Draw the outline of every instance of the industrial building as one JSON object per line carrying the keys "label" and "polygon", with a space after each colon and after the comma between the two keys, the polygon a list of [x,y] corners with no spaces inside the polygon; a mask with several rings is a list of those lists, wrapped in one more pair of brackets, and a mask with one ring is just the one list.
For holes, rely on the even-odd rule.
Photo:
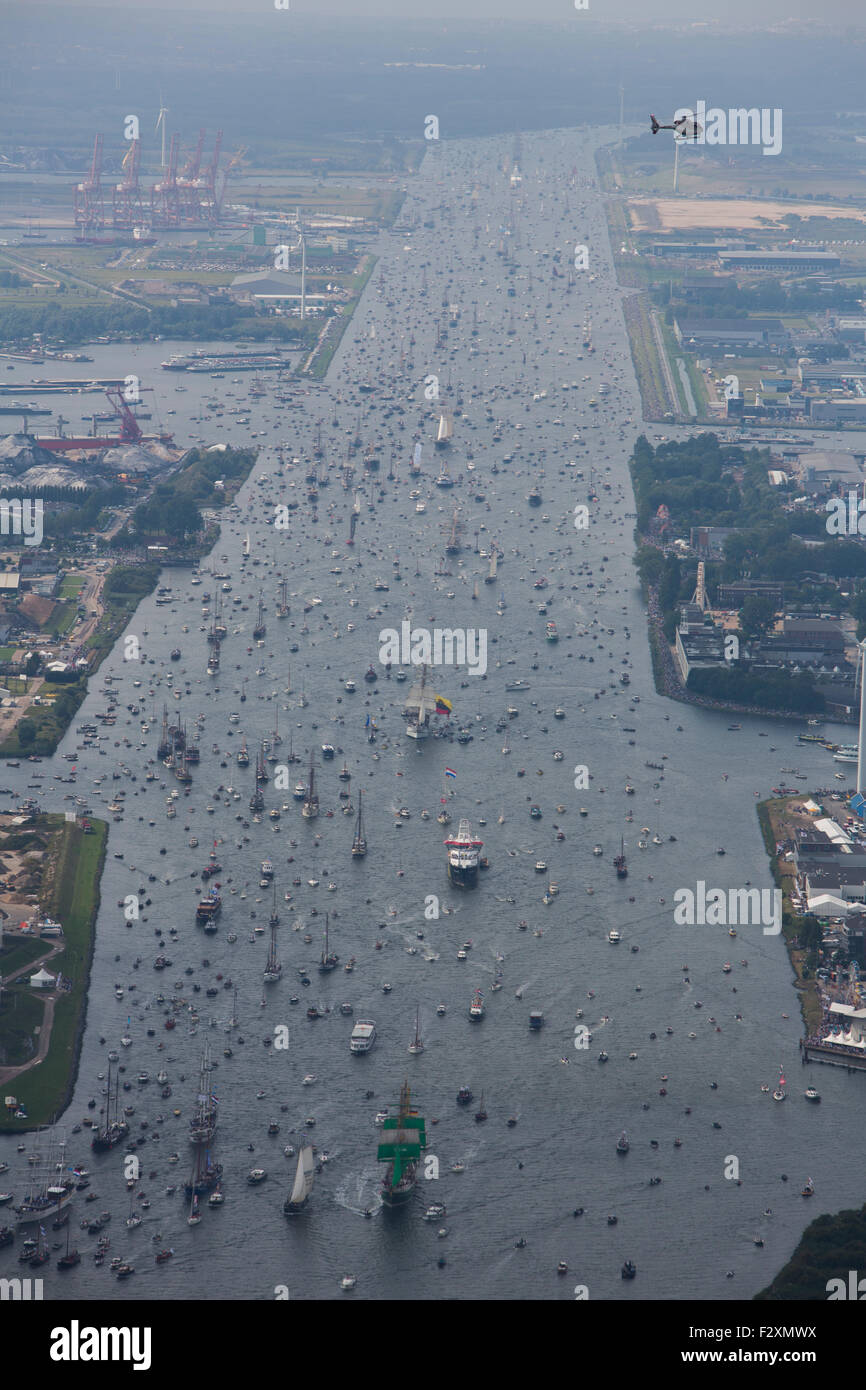
{"label": "industrial building", "polygon": [[788,345],[789,334],[779,318],[760,318],[728,319],[724,318],[692,319],[679,318],[675,320],[674,331],[681,346],[686,349],[706,350],[712,348],[720,350],[736,350],[782,348]]}
{"label": "industrial building", "polygon": [[719,266],[724,270],[819,270],[838,269],[841,265],[841,259],[837,254],[817,249],[794,251],[747,250],[718,250]]}
{"label": "industrial building", "polygon": [[866,421],[866,397],[855,397],[857,398],[830,400],[812,400],[809,411],[810,417],[815,423],[838,423],[855,422],[861,429]]}

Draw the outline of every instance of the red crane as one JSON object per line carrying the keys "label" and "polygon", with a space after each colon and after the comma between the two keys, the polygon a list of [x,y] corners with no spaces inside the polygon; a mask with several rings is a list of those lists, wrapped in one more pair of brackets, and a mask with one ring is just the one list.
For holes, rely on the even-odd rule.
{"label": "red crane", "polygon": [[178,136],[175,132],[171,137],[168,163],[163,179],[154,184],[151,190],[151,222],[154,227],[168,228],[178,226],[180,221],[180,205],[177,176]]}
{"label": "red crane", "polygon": [[200,196],[200,217],[209,224],[213,226],[219,220],[221,208],[221,196],[217,192],[217,175],[223,135],[222,130],[218,130],[216,135],[213,154],[211,160],[205,168],[203,176],[199,182]]}
{"label": "red crane", "polygon": [[128,230],[143,223],[144,217],[141,193],[138,178],[140,158],[140,140],[136,137],[131,142],[122,164],[124,176],[122,182],[113,187],[113,199],[112,220],[114,228]]}
{"label": "red crane", "polygon": [[[67,452],[81,450],[101,450],[122,445],[139,444],[145,439],[139,424],[125,398],[122,385],[105,387],[105,394],[119,418],[120,426],[118,433],[113,435],[69,436],[35,436],[39,446],[53,452]],[[163,443],[171,443],[173,436],[164,433],[146,438]],[[150,388],[141,388],[142,392]]]}
{"label": "red crane", "polygon": [[178,176],[179,210],[180,217],[185,223],[194,224],[201,220],[199,184],[199,175],[205,135],[203,128],[199,132],[196,146]]}
{"label": "red crane", "polygon": [[84,181],[76,185],[74,191],[74,218],[76,226],[83,231],[90,231],[103,228],[105,221],[101,181],[103,150],[103,134],[96,134],[90,170]]}

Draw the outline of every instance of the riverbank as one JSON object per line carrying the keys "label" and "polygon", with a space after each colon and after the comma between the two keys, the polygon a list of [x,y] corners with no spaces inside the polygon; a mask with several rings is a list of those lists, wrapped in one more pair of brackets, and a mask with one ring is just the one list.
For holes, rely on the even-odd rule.
{"label": "riverbank", "polygon": [[[806,1037],[812,1036],[818,1031],[822,1018],[822,1005],[817,982],[807,961],[813,945],[807,939],[807,923],[793,908],[791,894],[796,882],[795,866],[784,858],[785,848],[796,836],[799,826],[811,824],[813,818],[803,811],[797,812],[794,807],[801,806],[806,797],[799,796],[765,800],[757,804],[758,818],[775,885],[782,893],[782,931],[791,964],[796,977],[794,988],[797,992]],[[785,847],[777,853],[777,846]]]}
{"label": "riverbank", "polygon": [[0,1055],[15,1056],[28,1047],[34,1052],[30,1059],[0,1068],[0,1082],[5,1096],[14,1095],[27,1118],[16,1119],[10,1107],[0,1112],[0,1133],[23,1132],[52,1122],[68,1106],[73,1093],[87,1011],[87,999],[108,830],[107,822],[92,819],[89,830],[58,815],[36,817],[33,826],[52,832],[45,858],[40,900],[43,911],[62,924],[63,937],[43,943],[51,957],[51,973],[63,975],[64,988],[53,988],[44,995],[35,995],[29,984],[29,970],[4,990],[0,1010]]}
{"label": "riverbank", "polygon": [[643,590],[647,609],[648,633],[656,693],[684,704],[729,714],[742,714],[775,719],[796,720],[807,722],[809,716],[789,710],[725,702],[706,696],[694,694],[684,685],[671,648],[664,631],[664,616],[659,601],[657,585],[646,585]]}

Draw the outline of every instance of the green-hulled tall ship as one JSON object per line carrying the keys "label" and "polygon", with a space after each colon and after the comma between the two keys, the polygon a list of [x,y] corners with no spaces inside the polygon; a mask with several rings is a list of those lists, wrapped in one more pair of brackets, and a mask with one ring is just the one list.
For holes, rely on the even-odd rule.
{"label": "green-hulled tall ship", "polygon": [[398,1206],[410,1198],[415,1188],[417,1163],[427,1145],[425,1121],[411,1104],[409,1083],[405,1080],[401,1089],[398,1115],[385,1118],[383,1129],[383,1142],[378,1145],[378,1161],[387,1162],[389,1166],[382,1183],[382,1201],[387,1206]]}

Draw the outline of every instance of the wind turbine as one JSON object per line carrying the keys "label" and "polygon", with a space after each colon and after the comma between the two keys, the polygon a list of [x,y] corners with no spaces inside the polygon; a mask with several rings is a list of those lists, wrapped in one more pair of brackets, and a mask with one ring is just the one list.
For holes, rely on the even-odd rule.
{"label": "wind turbine", "polygon": [[165,118],[169,113],[169,109],[164,106],[163,101],[162,94],[160,94],[160,106],[159,113],[155,129],[158,131],[162,126],[161,147],[161,160],[162,168],[165,169],[166,161],[166,131]]}

